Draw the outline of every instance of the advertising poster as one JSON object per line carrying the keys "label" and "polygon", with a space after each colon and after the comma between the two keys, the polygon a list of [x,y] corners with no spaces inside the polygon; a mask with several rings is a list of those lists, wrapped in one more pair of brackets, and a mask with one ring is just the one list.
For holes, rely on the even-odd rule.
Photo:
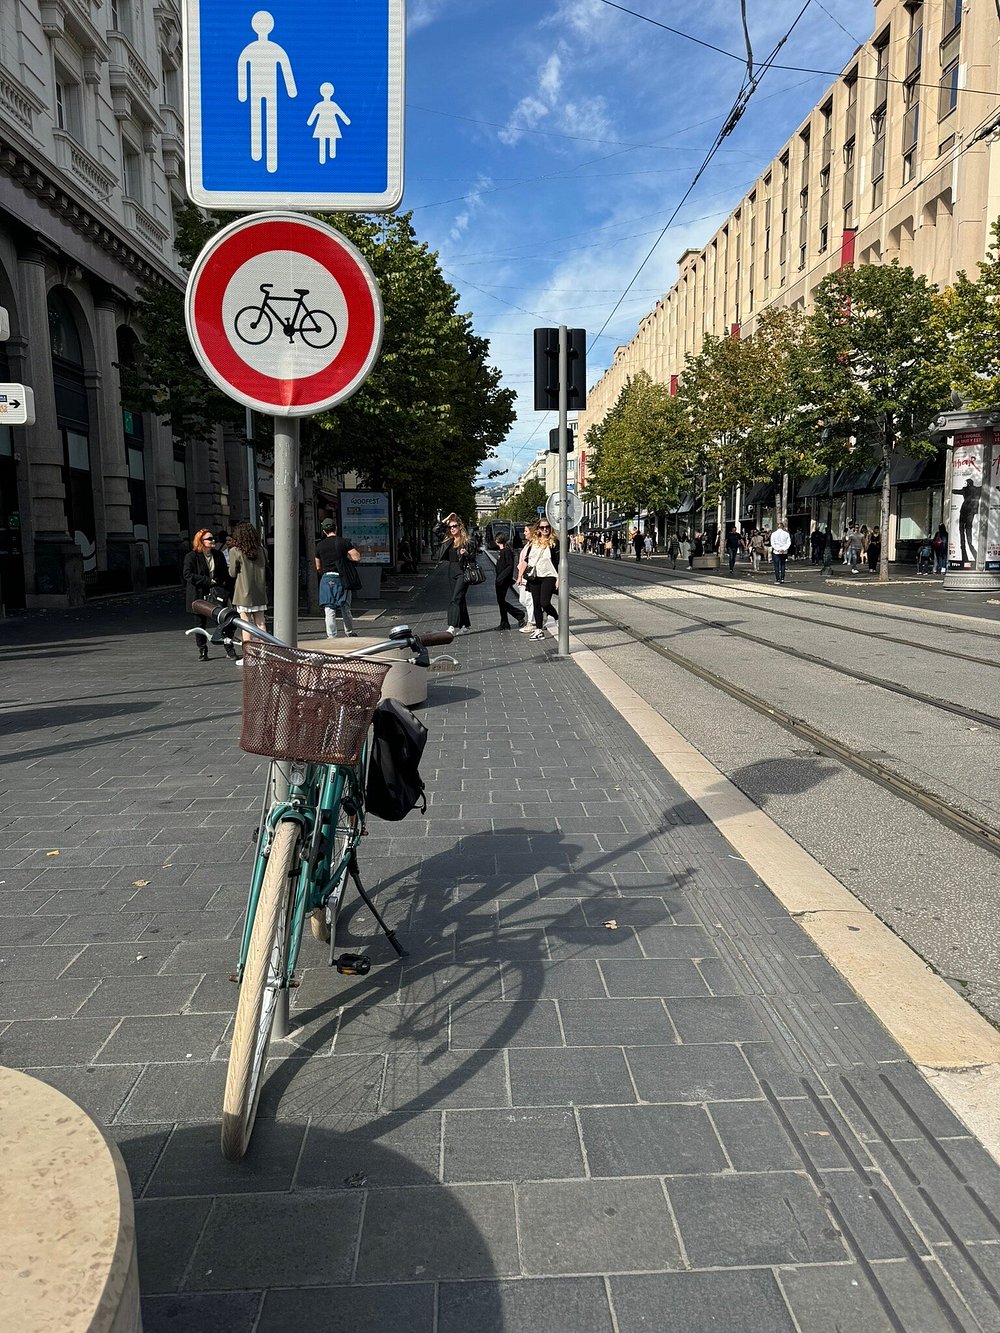
{"label": "advertising poster", "polygon": [[340,534],[353,544],[360,554],[362,563],[388,565],[391,559],[390,546],[390,499],[387,493],[382,492],[355,490],[340,491]]}
{"label": "advertising poster", "polygon": [[986,546],[984,569],[992,571],[1000,571],[1000,446],[995,435],[991,471],[987,523]]}
{"label": "advertising poster", "polygon": [[953,451],[951,495],[946,497],[946,503],[950,501],[950,516],[948,524],[948,567],[955,570],[976,569],[978,556],[976,550],[979,507],[983,486],[984,438],[980,432],[969,432],[956,437]]}

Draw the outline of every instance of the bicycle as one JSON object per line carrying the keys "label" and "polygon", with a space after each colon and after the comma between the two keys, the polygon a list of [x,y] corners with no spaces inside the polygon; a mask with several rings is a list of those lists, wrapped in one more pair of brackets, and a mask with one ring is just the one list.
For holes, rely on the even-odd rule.
{"label": "bicycle", "polygon": [[[453,641],[447,631],[417,637],[406,624],[395,627],[384,642],[341,656],[296,649],[240,618],[234,608],[204,601],[192,605],[230,634],[238,628],[255,641],[244,640],[242,750],[272,758],[259,828],[238,967],[231,978],[239,987],[223,1105],[221,1147],[227,1160],[240,1161],[249,1145],[260,1096],[262,1076],[280,994],[295,986],[294,974],[307,915],[315,937],[330,946],[329,962],[347,975],[363,975],[371,966],[363,955],[345,954],[335,959],[337,920],[349,879],[399,957],[407,953],[379,913],[361,881],[356,848],[365,831],[365,793],[371,721],[390,665],[371,660],[372,656],[405,646],[418,666],[429,666],[428,647]],[[288,791],[274,798],[274,763],[282,763]]]}
{"label": "bicycle", "polygon": [[[259,287],[264,297],[259,305],[244,307],[237,312],[234,322],[235,333],[247,345],[260,345],[268,341],[277,325],[292,344],[297,333],[306,345],[314,349],[322,349],[331,345],[337,336],[337,323],[327,311],[308,308],[304,303],[310,289],[293,289],[294,296],[272,296],[273,283],[264,283]],[[274,302],[291,303],[294,307],[288,318],[283,318],[274,307]]]}

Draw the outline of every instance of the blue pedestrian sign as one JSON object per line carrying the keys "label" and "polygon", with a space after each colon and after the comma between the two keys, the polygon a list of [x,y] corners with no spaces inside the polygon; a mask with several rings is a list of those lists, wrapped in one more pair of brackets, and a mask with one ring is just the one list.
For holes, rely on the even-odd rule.
{"label": "blue pedestrian sign", "polygon": [[203,207],[245,210],[274,208],[337,211],[391,211],[401,203],[403,188],[403,99],[406,0],[259,0],[184,0],[184,66],[187,193]]}

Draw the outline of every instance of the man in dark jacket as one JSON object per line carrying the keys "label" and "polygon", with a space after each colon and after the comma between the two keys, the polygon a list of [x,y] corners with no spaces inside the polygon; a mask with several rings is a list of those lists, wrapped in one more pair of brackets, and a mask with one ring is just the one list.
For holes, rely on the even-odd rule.
{"label": "man in dark jacket", "polygon": [[496,580],[496,595],[500,613],[500,624],[496,627],[498,631],[510,630],[509,615],[513,615],[521,628],[525,625],[527,618],[526,612],[519,605],[513,605],[507,601],[507,595],[513,584],[515,568],[515,559],[513,551],[507,546],[506,540],[502,534],[498,534],[495,539],[498,551],[498,555],[495,568]]}

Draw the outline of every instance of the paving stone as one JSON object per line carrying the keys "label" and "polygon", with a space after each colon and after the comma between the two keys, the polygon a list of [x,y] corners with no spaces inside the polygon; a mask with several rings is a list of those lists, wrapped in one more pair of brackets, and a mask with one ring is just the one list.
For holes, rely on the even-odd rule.
{"label": "paving stone", "polygon": [[618,958],[642,958],[642,953],[634,933],[629,929],[609,930],[601,925],[579,928],[555,924],[546,931],[551,957],[555,960],[602,960]]}
{"label": "paving stone", "polygon": [[12,1022],[0,1037],[0,1062],[12,1067],[22,1068],[26,1066],[64,1065],[72,1062],[85,1064],[91,1061],[117,1025],[118,1020],[111,1018],[76,1018],[68,1021],[38,1020],[31,1019]]}
{"label": "paving stone", "polygon": [[573,1111],[552,1108],[539,1110],[449,1111],[445,1114],[444,1137],[444,1179],[449,1182],[464,1181],[516,1181],[583,1177],[585,1170]]}
{"label": "paving stone", "polygon": [[433,1183],[439,1179],[441,1143],[441,1113],[435,1112],[415,1115],[382,1115],[374,1119],[368,1116],[342,1115],[326,1119],[312,1117],[294,1180],[296,1189],[378,1188]]}
{"label": "paving stone", "polygon": [[394,1328],[404,1329],[408,1333],[432,1333],[434,1326],[434,1287],[432,1283],[410,1284],[393,1283],[384,1285],[325,1287],[298,1291],[285,1289],[266,1293],[260,1320],[253,1333],[286,1333],[289,1328],[307,1330],[314,1333],[337,1333],[349,1323],[351,1333],[381,1333]]}
{"label": "paving stone", "polygon": [[[695,1333],[794,1333],[795,1328],[773,1273],[762,1270],[711,1273],[703,1272],[659,1274],[610,1278],[610,1287],[617,1320],[618,1333],[628,1333],[669,1328]],[[859,1323],[846,1326],[868,1331],[868,1324]],[[803,1323],[802,1329],[813,1329],[812,1323]]]}
{"label": "paving stone", "polygon": [[25,1072],[60,1090],[102,1126],[109,1124],[118,1113],[140,1076],[142,1066],[135,1064],[108,1067],[72,1065],[37,1068],[26,1066]]}
{"label": "paving stone", "polygon": [[68,1019],[79,1011],[99,984],[95,979],[11,980],[0,986],[0,1019]]}
{"label": "paving stone", "polygon": [[226,1031],[229,1019],[224,1015],[162,1015],[129,1017],[119,1022],[113,1033],[94,1058],[98,1064],[139,1063],[207,1062],[212,1059]]}
{"label": "paving stone", "polygon": [[[42,944],[50,940],[67,922],[66,916],[25,916],[0,914],[0,949],[15,945]],[[9,912],[9,897],[3,901]],[[70,943],[74,942],[63,939],[59,943]]]}
{"label": "paving stone", "polygon": [[714,938],[702,926],[685,924],[663,924],[640,927],[636,932],[644,958],[679,958],[698,959],[715,957],[718,951]]}
{"label": "paving stone", "polygon": [[708,1173],[726,1169],[726,1159],[707,1113],[702,1107],[657,1105],[584,1108],[580,1111],[580,1123],[590,1174],[595,1177],[617,1177]]}
{"label": "paving stone", "polygon": [[593,1105],[633,1103],[635,1094],[621,1048],[590,1047],[581,1049],[569,1048],[545,1050],[511,1050],[508,1056],[513,1106]]}
{"label": "paving stone", "polygon": [[[84,946],[66,946],[74,951],[73,961],[60,973],[64,977],[86,977],[151,976],[159,972],[170,953],[170,945],[144,945],[140,948],[130,943],[115,944],[92,944]],[[46,949],[53,950],[56,946],[48,945]]]}
{"label": "paving stone", "polygon": [[156,1164],[145,1190],[145,1197],[181,1197],[229,1195],[273,1191],[286,1192],[290,1189],[305,1135],[305,1126],[265,1120],[256,1123],[247,1154],[237,1165],[227,1161],[221,1156],[219,1124],[181,1125],[175,1129]]}
{"label": "paving stone", "polygon": [[119,977],[101,982],[80,1009],[80,1016],[114,1014],[125,1016],[158,1014],[167,1016],[180,1013],[190,999],[197,984],[197,977],[165,976]]}
{"label": "paving stone", "polygon": [[673,1269],[681,1266],[678,1245],[660,1183],[654,1180],[589,1180],[576,1182],[530,1182],[516,1186],[523,1270],[530,1275],[593,1274]]}
{"label": "paving stone", "polygon": [[709,990],[696,964],[688,959],[655,959],[636,961],[614,959],[601,962],[600,967],[609,994],[614,997],[668,997],[709,995]]}
{"label": "paving stone", "polygon": [[565,961],[535,963],[527,966],[512,962],[501,963],[503,998],[508,1001],[531,1001],[549,999],[603,998],[606,994],[598,964],[592,960],[567,960]]}
{"label": "paving stone", "polygon": [[519,1271],[513,1192],[510,1185],[421,1186],[405,1190],[379,1189],[368,1192],[355,1280],[360,1282],[411,1281],[415,1279],[468,1279],[508,1275]]}
{"label": "paving stone", "polygon": [[744,998],[713,997],[709,999],[694,999],[672,998],[666,1005],[683,1043],[758,1041],[770,1035],[753,1002]]}
{"label": "paving stone", "polygon": [[726,1267],[843,1261],[848,1255],[829,1217],[804,1174],[776,1173],[756,1175],[675,1178],[668,1183],[668,1192],[690,1263],[696,1267]]}
{"label": "paving stone", "polygon": [[226,1075],[226,1064],[191,1061],[148,1065],[141,1074],[128,1101],[118,1114],[118,1119],[126,1123],[168,1123],[184,1120],[219,1121]]}
{"label": "paving stone", "polygon": [[[311,1192],[294,1195],[276,1193],[216,1198],[192,1260],[184,1286],[191,1290],[240,1290],[250,1272],[260,1288],[322,1286],[351,1280],[363,1199],[361,1191],[339,1192],[327,1195]],[[308,1237],[322,1238],[322,1248],[310,1253]]]}
{"label": "paving stone", "polygon": [[210,1330],[214,1333],[252,1333],[258,1328],[257,1319],[263,1296],[258,1292],[227,1292],[207,1294],[186,1294],[145,1297],[142,1301],[143,1333],[205,1333]]}
{"label": "paving stone", "polygon": [[[49,937],[55,944],[87,944],[138,941],[143,932],[153,918],[153,913],[116,913],[99,915],[77,915],[64,920],[63,924]],[[144,952],[141,948],[135,952]]]}
{"label": "paving stone", "polygon": [[[711,1116],[731,1162],[737,1171],[800,1170],[805,1164],[785,1131],[776,1113],[766,1101],[717,1101],[710,1105]],[[805,1133],[810,1136],[825,1132],[820,1128]]]}
{"label": "paving stone", "polygon": [[531,1002],[505,1002],[455,1006],[451,1021],[451,1050],[472,1050],[514,1047],[547,1047],[563,1045],[558,1013],[554,1001],[538,1000]]}
{"label": "paving stone", "polygon": [[628,1000],[622,999],[594,1000],[567,1000],[559,1003],[567,1045],[584,1046],[671,1044],[677,1042],[675,1033],[661,1002],[651,999]]}
{"label": "paving stone", "polygon": [[70,964],[80,951],[76,946],[29,946],[0,946],[0,985],[5,985],[11,980],[21,981],[54,979]]}
{"label": "paving stone", "polygon": [[104,1126],[105,1134],[116,1143],[122,1155],[131,1182],[133,1197],[137,1198],[141,1196],[154,1167],[173,1129],[172,1125],[157,1126],[113,1124]]}
{"label": "paving stone", "polygon": [[[871,1265],[871,1278],[857,1265],[831,1267],[817,1266],[781,1270],[779,1280],[799,1327],[820,1333],[836,1333],[845,1328],[862,1329],[867,1333],[897,1333],[899,1329],[917,1330],[921,1333],[941,1333],[963,1326],[962,1314],[956,1310],[950,1320],[933,1295],[933,1284],[948,1291],[948,1284],[935,1263],[918,1268],[909,1263],[878,1263]],[[872,1278],[883,1295],[877,1296]],[[886,1304],[893,1311],[892,1318],[886,1313]]]}
{"label": "paving stone", "polygon": [[135,1205],[135,1215],[140,1289],[145,1296],[178,1291],[210,1208],[210,1200],[169,1199],[165,1200],[138,1200]]}
{"label": "paving stone", "polygon": [[483,1282],[443,1283],[439,1287],[438,1333],[529,1333],[583,1333],[611,1333],[612,1323],[604,1282],[597,1278],[552,1278]]}
{"label": "paving stone", "polygon": [[440,1012],[428,1013],[425,1006],[396,1004],[384,1001],[367,1007],[349,1004],[341,1010],[334,1046],[336,1054],[357,1053],[382,1053],[392,1050],[407,1051],[426,1044],[432,1048],[447,1049],[448,1035],[448,1006],[442,1006]]}
{"label": "paving stone", "polygon": [[457,1107],[488,1108],[509,1105],[505,1064],[502,1053],[450,1052],[438,1053],[392,1053],[388,1056],[381,1106],[386,1111],[418,1111]]}

